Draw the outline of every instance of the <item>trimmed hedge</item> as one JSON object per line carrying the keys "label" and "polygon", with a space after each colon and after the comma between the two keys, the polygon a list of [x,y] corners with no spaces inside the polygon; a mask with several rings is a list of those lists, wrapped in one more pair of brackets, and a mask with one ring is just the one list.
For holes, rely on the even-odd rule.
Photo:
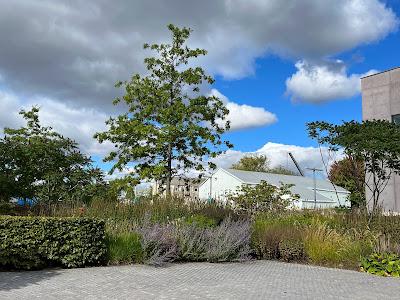
{"label": "trimmed hedge", "polygon": [[0,268],[11,269],[36,269],[51,266],[60,266],[70,268],[104,264],[107,251],[105,241],[105,223],[101,220],[85,218],[65,218],[31,217],[0,216]]}

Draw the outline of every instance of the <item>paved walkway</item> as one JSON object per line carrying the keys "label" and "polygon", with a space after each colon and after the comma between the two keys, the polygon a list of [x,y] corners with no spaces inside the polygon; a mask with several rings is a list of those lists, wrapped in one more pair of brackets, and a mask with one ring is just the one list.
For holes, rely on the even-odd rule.
{"label": "paved walkway", "polygon": [[142,265],[88,268],[81,269],[33,271],[27,272],[0,272],[0,299],[159,299],[379,299],[400,299],[400,279],[379,277],[357,272],[270,261],[254,261],[256,262],[220,264],[198,263],[174,264],[168,267],[156,268]]}

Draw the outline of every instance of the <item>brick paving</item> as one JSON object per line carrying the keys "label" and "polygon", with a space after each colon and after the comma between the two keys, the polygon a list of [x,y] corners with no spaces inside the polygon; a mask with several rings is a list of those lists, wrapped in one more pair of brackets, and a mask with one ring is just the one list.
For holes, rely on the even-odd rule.
{"label": "brick paving", "polygon": [[23,272],[0,272],[0,299],[159,299],[400,299],[400,279],[394,278],[385,278],[352,271],[326,268],[296,264],[290,264],[272,261],[253,261],[255,262],[220,264],[198,263],[174,264],[167,267],[159,268],[141,265],[119,266],[73,269],[67,270],[63,269]]}

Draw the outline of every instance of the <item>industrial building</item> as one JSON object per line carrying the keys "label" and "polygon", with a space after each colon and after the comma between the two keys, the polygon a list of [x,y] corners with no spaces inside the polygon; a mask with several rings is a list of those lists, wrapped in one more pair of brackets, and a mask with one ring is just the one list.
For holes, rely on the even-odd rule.
{"label": "industrial building", "polygon": [[[333,185],[330,181],[322,179],[315,179],[302,176],[285,175],[260,172],[244,171],[240,170],[219,168],[216,172],[201,184],[199,188],[199,196],[200,200],[204,200],[213,199],[222,203],[226,203],[228,195],[235,192],[243,185],[256,185],[264,181],[279,188],[283,184],[289,184],[293,185],[290,190],[294,194],[299,195],[300,199],[296,202],[294,206],[299,209],[308,208],[329,208],[343,206],[350,207],[350,201],[348,200],[349,192],[341,187]],[[314,192],[314,186],[316,187]]]}

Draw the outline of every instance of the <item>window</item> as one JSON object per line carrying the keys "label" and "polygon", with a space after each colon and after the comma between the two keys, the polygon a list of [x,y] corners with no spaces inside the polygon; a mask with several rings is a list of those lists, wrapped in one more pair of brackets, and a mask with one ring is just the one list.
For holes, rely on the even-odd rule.
{"label": "window", "polygon": [[395,124],[400,125],[400,114],[397,114],[392,116],[392,120]]}

